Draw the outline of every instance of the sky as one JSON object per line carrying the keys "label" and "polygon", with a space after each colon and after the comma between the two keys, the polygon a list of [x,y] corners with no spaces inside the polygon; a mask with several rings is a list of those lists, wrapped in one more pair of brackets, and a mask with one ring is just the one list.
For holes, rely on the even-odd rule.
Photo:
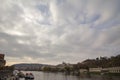
{"label": "sky", "polygon": [[5,58],[7,61],[7,65],[9,65],[19,63],[32,63],[53,64],[58,64],[64,62],[62,61],[69,63],[75,63],[80,62],[86,59],[90,59],[102,56],[108,56],[106,57],[114,56],[120,54],[120,0],[0,0],[0,53],[4,53],[5,54]]}

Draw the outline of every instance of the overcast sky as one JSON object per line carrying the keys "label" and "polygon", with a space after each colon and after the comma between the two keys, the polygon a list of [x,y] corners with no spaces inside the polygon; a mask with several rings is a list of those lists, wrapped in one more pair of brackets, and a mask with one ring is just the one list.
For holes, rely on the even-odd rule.
{"label": "overcast sky", "polygon": [[75,63],[80,62],[86,59],[97,58],[95,57],[106,56],[114,56],[120,54],[120,0],[0,0],[0,52],[6,54],[5,58],[7,61],[8,65],[16,63],[39,63],[52,64],[56,64],[64,62]]}

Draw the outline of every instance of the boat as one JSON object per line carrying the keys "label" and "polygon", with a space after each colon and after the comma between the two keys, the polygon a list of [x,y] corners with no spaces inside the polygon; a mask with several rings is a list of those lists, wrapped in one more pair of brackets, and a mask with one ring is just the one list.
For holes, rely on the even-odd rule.
{"label": "boat", "polygon": [[25,78],[25,80],[34,80],[34,75],[31,73],[26,73]]}
{"label": "boat", "polygon": [[21,79],[20,80],[22,79],[27,80],[34,80],[34,75],[31,73],[27,73],[25,74],[21,71],[16,70],[13,72],[15,77],[19,79],[17,80]]}

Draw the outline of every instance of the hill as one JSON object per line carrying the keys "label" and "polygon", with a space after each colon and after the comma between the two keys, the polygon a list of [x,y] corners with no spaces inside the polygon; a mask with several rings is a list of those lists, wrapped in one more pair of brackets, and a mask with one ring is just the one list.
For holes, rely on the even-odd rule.
{"label": "hill", "polygon": [[50,66],[46,64],[42,64],[32,63],[22,63],[20,64],[15,64],[13,65],[16,70],[20,70],[31,71],[35,71],[42,70],[40,69],[44,66]]}

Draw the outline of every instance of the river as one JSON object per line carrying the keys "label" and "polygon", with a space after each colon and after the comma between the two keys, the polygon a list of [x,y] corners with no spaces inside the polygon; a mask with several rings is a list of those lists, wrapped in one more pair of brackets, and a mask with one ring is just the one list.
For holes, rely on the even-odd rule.
{"label": "river", "polygon": [[[38,71],[23,71],[24,75],[26,73],[33,73],[33,74],[35,78],[34,80],[120,80],[120,78],[112,77],[104,77],[100,76],[88,77],[82,77],[70,75],[66,75],[62,73],[50,73]],[[21,79],[19,80],[23,80],[25,79]]]}

